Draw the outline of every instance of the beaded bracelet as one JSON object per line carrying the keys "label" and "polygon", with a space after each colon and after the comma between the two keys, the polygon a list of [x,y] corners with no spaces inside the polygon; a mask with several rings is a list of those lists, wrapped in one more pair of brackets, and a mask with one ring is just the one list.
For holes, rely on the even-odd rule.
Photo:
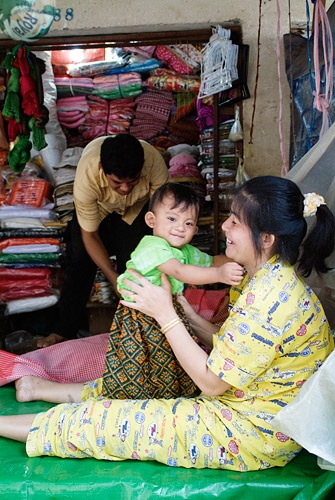
{"label": "beaded bracelet", "polygon": [[161,332],[164,334],[165,334],[171,329],[178,324],[182,322],[178,316],[177,318],[175,318],[166,324],[161,328]]}

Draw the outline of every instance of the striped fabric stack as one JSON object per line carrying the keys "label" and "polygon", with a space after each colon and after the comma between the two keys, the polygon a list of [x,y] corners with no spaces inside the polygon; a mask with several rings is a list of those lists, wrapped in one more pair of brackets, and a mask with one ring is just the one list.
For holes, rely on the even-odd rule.
{"label": "striped fabric stack", "polygon": [[139,139],[148,140],[163,132],[167,126],[173,102],[172,92],[153,90],[149,89],[136,98],[136,115],[130,128],[130,133]]}

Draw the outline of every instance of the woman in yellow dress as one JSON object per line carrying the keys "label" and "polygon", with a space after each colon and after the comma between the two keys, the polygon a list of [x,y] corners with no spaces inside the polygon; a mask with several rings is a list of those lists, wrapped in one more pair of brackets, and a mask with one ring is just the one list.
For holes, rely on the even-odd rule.
{"label": "woman in yellow dress", "polygon": [[[229,316],[220,329],[201,318],[183,301],[184,308],[194,331],[202,343],[210,348],[209,355],[190,336],[174,310],[167,277],[159,288],[134,272],[136,283],[125,278],[125,287],[132,290],[130,300],[121,302],[156,318],[180,364],[201,390],[201,395],[193,398],[133,400],[81,399],[85,391],[80,384],[62,385],[36,378],[21,379],[17,386],[18,400],[42,399],[58,403],[66,401],[38,415],[0,416],[0,436],[25,441],[28,456],[50,455],[75,458],[93,457],[112,461],[129,459],[154,460],[172,466],[202,468],[220,468],[241,471],[248,471],[286,465],[302,449],[294,440],[273,428],[271,422],[275,415],[295,398],[303,384],[318,368],[335,347],[328,322],[318,298],[296,271],[295,265],[305,277],[314,269],[318,272],[327,272],[326,259],[334,249],[335,219],[320,196],[313,194],[303,195],[293,182],[280,177],[264,176],[251,179],[238,188],[234,197],[229,218],[221,225],[226,235],[226,255],[245,267],[245,275],[241,284],[231,289]],[[315,223],[307,235],[305,216],[315,216]]]}

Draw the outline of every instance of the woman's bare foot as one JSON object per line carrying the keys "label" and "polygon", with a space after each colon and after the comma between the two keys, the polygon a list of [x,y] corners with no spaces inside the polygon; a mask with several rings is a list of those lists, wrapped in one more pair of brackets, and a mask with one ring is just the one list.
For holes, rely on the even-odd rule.
{"label": "woman's bare foot", "polygon": [[52,333],[47,336],[48,337],[40,338],[37,342],[37,347],[40,348],[48,347],[52,345],[54,345],[63,341],[64,341],[64,337],[61,336],[55,333]]}
{"label": "woman's bare foot", "polygon": [[43,390],[43,388],[47,382],[43,379],[39,377],[31,376],[25,376],[15,381],[16,393],[16,398],[18,402],[25,402],[38,400],[43,398],[41,397]]}
{"label": "woman's bare foot", "polygon": [[15,381],[16,393],[16,398],[18,402],[38,401],[44,401],[53,403],[76,402],[81,402],[81,394],[83,386],[83,383],[60,383],[33,376],[25,376]]}

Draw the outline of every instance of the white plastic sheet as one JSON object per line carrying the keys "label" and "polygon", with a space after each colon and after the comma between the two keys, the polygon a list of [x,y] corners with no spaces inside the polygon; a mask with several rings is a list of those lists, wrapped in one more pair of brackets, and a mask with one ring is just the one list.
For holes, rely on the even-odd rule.
{"label": "white plastic sheet", "polygon": [[335,431],[334,427],[335,413],[335,350],[328,357],[319,370],[306,381],[297,397],[293,401],[280,411],[272,421],[273,427],[294,439],[299,444],[310,452],[335,465]]}

